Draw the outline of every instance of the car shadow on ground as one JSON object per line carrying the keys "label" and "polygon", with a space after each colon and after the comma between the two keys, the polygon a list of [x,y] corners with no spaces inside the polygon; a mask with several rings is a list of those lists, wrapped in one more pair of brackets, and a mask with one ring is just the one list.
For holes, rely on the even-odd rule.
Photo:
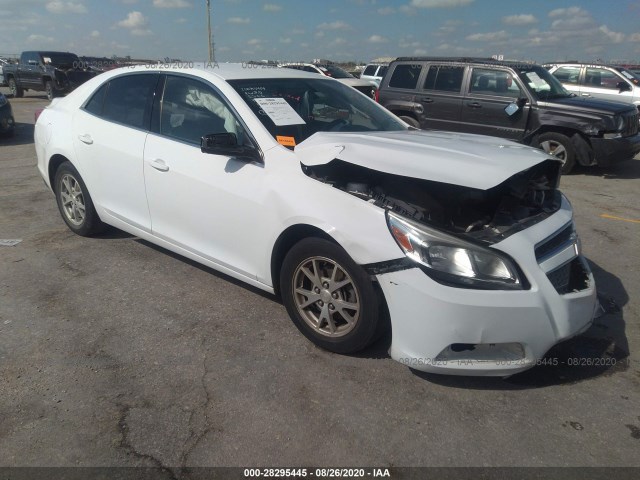
{"label": "car shadow on ground", "polygon": [[506,378],[494,377],[471,377],[439,375],[413,370],[414,375],[433,383],[454,388],[489,390],[511,390],[528,389],[575,383],[604,375],[609,376],[629,369],[629,347],[625,332],[625,324],[622,308],[630,299],[620,279],[589,260],[598,289],[598,296],[602,309],[601,314],[587,331],[578,336],[558,344],[549,351],[540,365],[518,374]]}
{"label": "car shadow on ground", "polygon": [[0,146],[17,146],[22,145],[33,144],[34,124],[16,122],[13,136],[9,136],[3,135],[0,136]]}
{"label": "car shadow on ground", "polygon": [[599,166],[590,167],[576,166],[570,175],[583,175],[599,177],[606,179],[636,179],[640,178],[640,159],[634,159],[607,167],[597,167]]}

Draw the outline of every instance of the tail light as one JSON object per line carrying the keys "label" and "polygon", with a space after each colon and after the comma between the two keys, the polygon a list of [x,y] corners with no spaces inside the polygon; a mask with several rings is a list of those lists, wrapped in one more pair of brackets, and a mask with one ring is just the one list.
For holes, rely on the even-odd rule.
{"label": "tail light", "polygon": [[375,89],[375,92],[374,97],[376,102],[379,103],[379,89]]}
{"label": "tail light", "polygon": [[39,117],[44,110],[44,108],[40,108],[35,111],[35,123],[37,123]]}

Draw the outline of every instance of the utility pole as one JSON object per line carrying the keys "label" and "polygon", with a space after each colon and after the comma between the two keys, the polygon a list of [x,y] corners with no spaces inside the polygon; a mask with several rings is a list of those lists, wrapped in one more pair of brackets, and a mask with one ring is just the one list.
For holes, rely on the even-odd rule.
{"label": "utility pole", "polygon": [[207,8],[208,30],[208,46],[209,62],[211,63],[215,62],[215,57],[213,39],[211,23],[211,9],[210,0],[206,0]]}

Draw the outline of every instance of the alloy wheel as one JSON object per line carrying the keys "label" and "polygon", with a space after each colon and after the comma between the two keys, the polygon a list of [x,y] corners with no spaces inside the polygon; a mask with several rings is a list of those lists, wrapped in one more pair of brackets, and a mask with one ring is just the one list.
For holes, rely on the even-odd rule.
{"label": "alloy wheel", "polygon": [[79,183],[73,175],[65,174],[60,181],[60,192],[62,207],[62,209],[67,219],[74,225],[79,226],[83,224],[86,214],[86,209],[83,192]]}

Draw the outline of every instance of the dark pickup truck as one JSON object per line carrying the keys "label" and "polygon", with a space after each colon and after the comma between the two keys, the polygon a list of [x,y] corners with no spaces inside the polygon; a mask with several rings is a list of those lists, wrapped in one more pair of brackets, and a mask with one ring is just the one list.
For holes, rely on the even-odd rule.
{"label": "dark pickup truck", "polygon": [[22,97],[26,90],[42,91],[46,92],[48,100],[69,92],[99,73],[101,73],[90,68],[82,68],[84,65],[75,54],[67,52],[41,51],[28,51],[22,53],[18,64],[6,65],[3,70],[4,77],[14,97]]}

